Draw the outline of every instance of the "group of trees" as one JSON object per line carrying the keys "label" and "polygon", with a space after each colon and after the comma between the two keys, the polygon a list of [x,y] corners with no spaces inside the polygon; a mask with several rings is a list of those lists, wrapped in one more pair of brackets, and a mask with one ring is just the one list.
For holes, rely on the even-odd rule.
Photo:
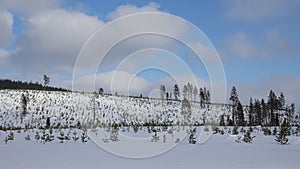
{"label": "group of trees", "polygon": [[56,91],[69,91],[66,89],[60,88],[48,86],[50,82],[50,77],[49,77],[46,75],[43,76],[44,85],[37,82],[34,83],[30,81],[30,82],[15,81],[8,79],[0,79],[0,90],[3,89],[16,89],[33,90],[39,90]]}
{"label": "group of trees", "polygon": [[[246,121],[244,114],[243,106],[239,100],[236,88],[232,87],[230,96],[229,100],[231,101],[232,107],[232,117],[229,121],[229,125],[236,125],[240,126],[247,125],[252,126],[256,125],[269,126],[280,126],[282,119],[286,120],[287,124],[291,122],[293,118],[295,109],[295,104],[291,104],[289,107],[286,103],[284,94],[282,92],[278,98],[275,93],[271,90],[268,97],[268,100],[266,101],[263,99],[259,100],[250,98],[248,109],[248,118]],[[221,117],[220,123],[224,124],[224,117]]]}
{"label": "group of trees", "polygon": [[[182,95],[183,99],[182,100],[194,101],[198,101],[198,96],[201,103],[202,106],[203,104],[204,103],[210,103],[210,92],[205,87],[203,88],[200,87],[199,90],[197,86],[193,86],[191,83],[187,83],[187,84],[183,86]],[[163,85],[161,85],[160,88],[160,95],[161,99],[173,99],[172,97],[172,93],[166,91],[166,87]],[[180,98],[180,90],[178,85],[176,84],[175,83],[173,90],[173,95],[175,100],[179,100]]]}

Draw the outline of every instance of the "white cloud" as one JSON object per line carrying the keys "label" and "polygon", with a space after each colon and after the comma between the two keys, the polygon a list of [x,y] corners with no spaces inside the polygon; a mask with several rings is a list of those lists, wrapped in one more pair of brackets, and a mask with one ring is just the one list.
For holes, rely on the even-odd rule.
{"label": "white cloud", "polygon": [[13,16],[10,12],[6,11],[3,11],[0,9],[0,41],[0,47],[9,45],[9,44],[13,38]]}
{"label": "white cloud", "polygon": [[[104,89],[106,93],[112,93],[114,94],[116,92],[120,94],[126,95],[130,94],[131,95],[136,95],[141,93],[142,92],[147,92],[148,88],[149,88],[150,84],[148,81],[141,77],[139,77],[133,74],[123,71],[111,71],[109,72],[105,72],[94,75],[87,75],[78,79],[73,81],[73,86],[75,91],[94,91],[93,85],[96,89],[95,90],[99,89],[100,87]],[[66,81],[65,80],[64,85],[69,88],[72,88],[72,81]]]}
{"label": "white cloud", "polygon": [[100,28],[104,23],[93,16],[90,16],[80,12],[62,10],[58,9],[56,10],[52,10],[30,16],[26,20],[26,27],[23,34],[17,40],[17,44],[19,49],[12,57],[12,62],[23,68],[24,72],[40,72],[44,73],[49,72],[54,72],[62,74],[71,73],[77,56],[81,48],[90,35]]}
{"label": "white cloud", "polygon": [[228,8],[224,15],[228,18],[237,20],[248,21],[253,21],[269,19],[285,16],[295,14],[297,14],[299,10],[300,4],[300,2],[296,0],[242,0],[244,1],[236,0],[227,0],[225,4]]}
{"label": "white cloud", "polygon": [[249,37],[246,33],[242,32],[239,32],[230,36],[230,37],[225,38],[224,47],[223,51],[224,51],[229,55],[233,55],[244,58],[266,58],[283,57],[292,56],[290,57],[297,56],[300,52],[300,51],[296,44],[292,43],[282,35],[276,30],[267,30],[263,36],[263,40],[259,41],[260,42],[255,41]]}
{"label": "white cloud", "polygon": [[0,3],[0,9],[9,9],[14,12],[19,13],[22,15],[28,16],[29,15],[33,15],[42,12],[46,12],[46,11],[58,8],[60,4],[63,0],[42,0],[38,1],[34,0],[1,0]]}
{"label": "white cloud", "polygon": [[[264,98],[266,101],[270,90],[272,89],[276,94],[278,97],[280,94],[280,92],[283,92],[287,101],[288,104],[295,103],[298,108],[300,104],[300,85],[299,87],[300,81],[300,76],[294,75],[296,76],[290,75],[286,75],[284,76],[274,76],[262,79],[260,82],[254,83],[238,83],[234,84],[237,88],[240,99],[243,103],[243,104],[247,104],[249,103],[249,99],[250,97],[259,99]],[[230,89],[227,90],[230,92]]]}
{"label": "white cloud", "polygon": [[111,20],[117,19],[117,18],[131,14],[147,12],[160,12],[159,7],[160,9],[160,5],[156,3],[152,2],[150,2],[150,3],[144,6],[140,7],[138,7],[134,5],[123,5],[116,8],[115,11],[112,12],[108,14],[108,18]]}
{"label": "white cloud", "polygon": [[8,51],[1,49],[0,50],[0,67],[2,67],[2,68],[8,65],[6,65],[8,62],[8,57],[10,53]]}

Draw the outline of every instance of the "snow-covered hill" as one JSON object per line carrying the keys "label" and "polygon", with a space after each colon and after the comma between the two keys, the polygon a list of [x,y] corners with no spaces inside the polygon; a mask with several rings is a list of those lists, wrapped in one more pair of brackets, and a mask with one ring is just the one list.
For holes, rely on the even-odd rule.
{"label": "snow-covered hill", "polygon": [[[182,124],[186,122],[187,115],[182,113],[182,106],[180,101],[163,100],[144,98],[133,98],[121,96],[111,96],[107,95],[101,96],[89,93],[38,91],[30,90],[26,91],[22,90],[0,90],[0,126],[3,128],[40,128],[45,127],[47,118],[50,118],[51,126],[62,127],[75,127],[78,125],[88,125],[92,124],[103,125],[144,125],[148,124],[167,125],[175,125]],[[225,105],[207,105],[201,108],[199,103],[190,102],[190,113],[188,113],[188,124],[203,124],[203,122],[210,124],[218,124],[220,115],[230,115],[230,107]],[[22,116],[24,109],[24,104],[21,97],[27,97],[26,110],[26,114]]]}

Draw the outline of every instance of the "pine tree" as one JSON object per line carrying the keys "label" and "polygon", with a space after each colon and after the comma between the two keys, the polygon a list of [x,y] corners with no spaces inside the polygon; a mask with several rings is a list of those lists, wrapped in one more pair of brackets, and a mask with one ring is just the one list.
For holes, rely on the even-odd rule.
{"label": "pine tree", "polygon": [[86,143],[88,139],[88,137],[86,133],[87,132],[82,132],[81,139],[82,143]]}
{"label": "pine tree", "polygon": [[249,130],[244,134],[243,139],[243,141],[246,143],[252,143],[252,142],[255,137],[256,136],[251,136],[251,132]]}
{"label": "pine tree", "polygon": [[160,95],[162,100],[164,100],[166,91],[166,89],[164,85],[161,85],[160,88]]}
{"label": "pine tree", "polygon": [[210,94],[209,90],[207,90],[206,97],[207,104],[208,103],[210,103]]}
{"label": "pine tree", "polygon": [[63,143],[65,138],[64,132],[62,131],[60,131],[60,135],[56,137],[60,140],[60,143]]}
{"label": "pine tree", "polygon": [[229,99],[232,103],[232,105],[237,105],[238,101],[239,101],[238,98],[237,90],[236,89],[234,85],[231,90],[230,98]]}
{"label": "pine tree", "polygon": [[196,140],[195,136],[196,132],[196,128],[192,129],[194,130],[190,130],[189,135],[190,133],[188,140],[189,144],[196,144]]}
{"label": "pine tree", "polygon": [[44,87],[46,87],[50,82],[50,77],[49,77],[46,75],[43,76],[44,83]]}
{"label": "pine tree", "polygon": [[175,99],[176,100],[178,100],[180,95],[180,93],[179,88],[177,84],[175,84],[174,87],[174,91],[173,91]]}
{"label": "pine tree", "polygon": [[237,109],[237,125],[241,126],[245,125],[244,115],[243,110],[243,108],[240,102],[238,102]]}
{"label": "pine tree", "polygon": [[269,125],[275,126],[273,125],[275,125],[275,116],[274,112],[277,110],[278,110],[279,106],[278,107],[279,103],[279,102],[275,93],[271,90],[270,91],[268,98],[268,107],[270,111],[270,121]]}
{"label": "pine tree", "polygon": [[50,128],[51,123],[50,125],[50,119],[51,118],[47,117],[46,122],[46,127],[47,129]]}
{"label": "pine tree", "polygon": [[255,100],[254,106],[255,120],[254,118],[255,122],[255,125],[261,125],[262,121],[261,105],[259,100]]}
{"label": "pine tree", "polygon": [[225,126],[225,120],[224,116],[226,115],[222,114],[220,117],[220,121],[219,125],[221,126]]}
{"label": "pine tree", "polygon": [[248,125],[250,126],[254,125],[254,119],[253,121],[254,117],[254,108],[252,99],[250,96],[249,105],[249,120]]}
{"label": "pine tree", "polygon": [[187,99],[188,95],[188,90],[187,85],[184,85],[183,88],[183,99]]}
{"label": "pine tree", "polygon": [[275,137],[275,141],[279,142],[282,146],[283,145],[289,144],[288,141],[287,135],[288,137],[290,134],[290,127],[286,120],[283,120],[285,121],[281,124],[279,132]]}
{"label": "pine tree", "polygon": [[262,117],[262,123],[263,125],[267,125],[268,123],[268,112],[267,107],[264,100],[265,99],[261,99],[261,103]]}
{"label": "pine tree", "polygon": [[98,90],[99,95],[103,96],[104,94],[104,92],[103,88],[100,88],[99,91]]}
{"label": "pine tree", "polygon": [[279,98],[278,96],[279,104],[279,108],[282,109],[285,107],[285,98],[282,92],[281,91]]}
{"label": "pine tree", "polygon": [[22,109],[22,114],[24,117],[27,113],[27,110],[28,98],[29,97],[25,96],[26,95],[22,93],[21,97]]}
{"label": "pine tree", "polygon": [[198,101],[197,100],[196,98],[198,94],[198,90],[196,86],[195,86],[193,90],[194,97],[194,101]]}
{"label": "pine tree", "polygon": [[200,88],[199,91],[200,105],[202,109],[203,106],[204,101],[205,103],[205,96],[204,92],[202,88]]}
{"label": "pine tree", "polygon": [[239,101],[237,92],[235,87],[233,86],[231,90],[231,92],[229,100],[231,101],[232,105],[232,120],[233,124],[237,124],[238,113],[239,113],[237,109],[238,107]]}

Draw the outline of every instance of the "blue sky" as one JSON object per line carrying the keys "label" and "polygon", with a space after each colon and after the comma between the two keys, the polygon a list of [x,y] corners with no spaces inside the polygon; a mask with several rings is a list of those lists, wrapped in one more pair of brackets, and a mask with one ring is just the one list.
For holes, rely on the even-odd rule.
{"label": "blue sky", "polygon": [[[42,74],[49,74],[52,79],[52,85],[70,87],[70,81],[72,77],[72,71],[78,54],[84,43],[92,33],[117,17],[137,12],[150,11],[166,12],[183,18],[195,25],[204,32],[215,47],[223,63],[229,89],[233,85],[237,86],[243,101],[247,102],[250,96],[261,98],[266,96],[271,88],[279,94],[282,90],[287,96],[288,102],[300,103],[300,71],[299,67],[300,59],[300,25],[299,21],[300,13],[300,1],[292,0],[248,0],[244,1],[232,0],[200,1],[195,0],[187,1],[175,1],[171,0],[155,1],[131,0],[127,1],[81,0],[60,0],[36,2],[32,0],[16,1],[0,0],[0,53],[0,77],[24,80],[29,80],[42,82]],[[149,73],[140,73],[141,77],[152,82],[157,78],[158,82],[163,78],[162,73]],[[200,65],[190,63],[190,67],[196,71],[203,72],[203,68],[196,69]],[[207,74],[198,74],[207,80]],[[73,44],[74,40],[78,42]]]}

